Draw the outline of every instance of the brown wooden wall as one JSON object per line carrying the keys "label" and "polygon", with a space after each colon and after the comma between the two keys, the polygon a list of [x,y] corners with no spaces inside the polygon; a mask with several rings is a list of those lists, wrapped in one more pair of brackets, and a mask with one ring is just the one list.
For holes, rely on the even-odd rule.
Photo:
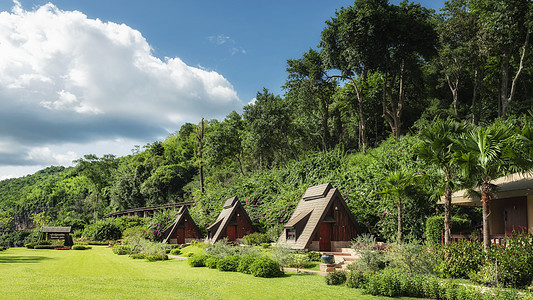
{"label": "brown wooden wall", "polygon": [[244,237],[244,236],[254,232],[252,225],[247,217],[245,217],[245,213],[246,213],[242,207],[237,207],[236,212],[231,221],[230,224],[235,224],[237,225],[236,232],[236,238],[240,238]]}
{"label": "brown wooden wall", "polygon": [[[324,219],[327,221],[330,220],[335,220],[335,222],[332,222],[331,231],[331,241],[350,241],[355,238],[357,233],[356,226],[351,220],[348,214],[349,213],[341,203],[339,198],[335,198],[333,202],[326,215]],[[318,230],[314,237],[314,241],[320,241],[320,234]],[[337,207],[337,210],[334,208]]]}

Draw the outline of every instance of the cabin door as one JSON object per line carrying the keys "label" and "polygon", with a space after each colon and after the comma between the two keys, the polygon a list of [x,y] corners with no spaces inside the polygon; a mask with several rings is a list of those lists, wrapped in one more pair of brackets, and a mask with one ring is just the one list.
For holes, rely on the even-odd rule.
{"label": "cabin door", "polygon": [[511,235],[513,232],[521,232],[527,230],[527,214],[526,199],[522,199],[509,199],[506,204],[504,210],[505,235]]}
{"label": "cabin door", "polygon": [[177,244],[184,244],[185,242],[185,229],[183,228],[177,228]]}
{"label": "cabin door", "polygon": [[322,251],[331,251],[331,223],[322,222],[319,229],[319,250]]}
{"label": "cabin door", "polygon": [[227,228],[227,233],[228,241],[235,241],[236,239],[236,225],[228,225]]}

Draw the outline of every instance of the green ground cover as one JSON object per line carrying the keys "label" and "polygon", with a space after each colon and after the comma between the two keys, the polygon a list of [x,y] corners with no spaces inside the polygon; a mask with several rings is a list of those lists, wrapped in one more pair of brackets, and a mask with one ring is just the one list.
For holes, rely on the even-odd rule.
{"label": "green ground cover", "polygon": [[289,273],[283,278],[257,278],[247,274],[223,272],[206,268],[192,268],[183,260],[175,260],[156,262],[148,262],[144,260],[134,260],[124,256],[114,255],[109,248],[97,246],[85,251],[36,250],[23,248],[12,248],[0,254],[0,299],[167,299],[294,299],[382,299],[380,298],[361,294],[359,290],[335,286],[327,286],[322,276],[316,275]]}

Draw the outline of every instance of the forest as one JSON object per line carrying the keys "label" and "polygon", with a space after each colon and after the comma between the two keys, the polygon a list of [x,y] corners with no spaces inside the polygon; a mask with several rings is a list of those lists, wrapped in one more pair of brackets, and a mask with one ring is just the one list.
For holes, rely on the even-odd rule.
{"label": "forest", "polygon": [[[302,57],[287,58],[284,95],[274,95],[267,87],[258,92],[254,102],[245,106],[241,113],[232,110],[223,120],[199,120],[196,124],[186,123],[165,139],[132,149],[132,154],[124,157],[87,155],[75,161],[75,167],[52,166],[26,177],[0,181],[0,231],[9,232],[28,229],[36,225],[35,216],[45,216],[50,224],[83,227],[112,212],[133,208],[194,200],[190,213],[202,230],[215,220],[226,198],[238,196],[255,224],[264,232],[288,221],[305,188],[328,182],[340,190],[357,221],[361,232],[370,232],[388,241],[398,238],[398,214],[401,207],[403,226],[400,236],[423,238],[426,218],[444,213],[445,208],[436,202],[448,191],[479,185],[483,181],[470,176],[473,169],[463,167],[479,158],[467,142],[482,135],[494,146],[489,154],[491,179],[528,167],[532,157],[533,61],[530,36],[533,26],[533,3],[529,0],[450,0],[437,12],[406,0],[397,5],[384,0],[356,0],[352,6],[339,8],[333,17],[325,21],[318,46],[302,50]],[[481,210],[477,208],[453,208],[452,214],[471,220],[471,226],[481,224]],[[430,151],[438,138],[449,141],[440,153]],[[449,137],[438,136],[446,129]]]}

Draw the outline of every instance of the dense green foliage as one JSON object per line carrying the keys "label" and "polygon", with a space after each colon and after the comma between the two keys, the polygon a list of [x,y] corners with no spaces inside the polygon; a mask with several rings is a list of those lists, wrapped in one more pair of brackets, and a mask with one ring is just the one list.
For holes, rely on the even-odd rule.
{"label": "dense green foliage", "polygon": [[[530,161],[533,137],[530,115],[526,114],[533,104],[533,75],[530,37],[533,3],[527,0],[505,1],[500,0],[448,1],[440,14],[413,3],[403,2],[398,5],[379,0],[356,0],[352,6],[341,8],[326,23],[317,49],[302,49],[302,58],[288,58],[285,95],[275,95],[266,88],[258,92],[255,101],[245,106],[242,113],[231,112],[222,120],[209,120],[199,125],[186,123],[164,140],[133,149],[132,154],[124,157],[86,155],[70,168],[53,166],[26,177],[0,181],[0,230],[9,232],[1,237],[1,244],[19,246],[35,241],[34,233],[13,231],[40,226],[32,216],[41,215],[48,225],[73,226],[74,236],[97,240],[119,239],[127,228],[136,226],[147,227],[150,240],[161,241],[163,231],[174,218],[170,215],[157,214],[149,223],[119,223],[99,220],[107,213],[133,208],[194,200],[196,204],[190,212],[202,231],[215,220],[225,199],[238,195],[256,227],[275,241],[282,225],[288,221],[301,195],[307,187],[328,182],[340,190],[356,219],[360,232],[370,232],[382,240],[424,237],[426,218],[442,212],[435,200],[447,190],[473,185],[518,169],[518,162]],[[480,157],[468,149],[476,146],[475,136],[489,136],[499,130],[507,146],[502,153],[483,174],[473,162]],[[431,144],[434,120],[447,119],[468,120],[468,134],[439,140],[443,143]],[[453,209],[473,221],[472,226],[480,224],[479,211]],[[458,176],[462,173],[447,164],[453,157],[464,173],[483,176]],[[448,141],[464,146],[462,151],[454,152]],[[267,242],[249,238],[250,244]],[[518,154],[520,159],[512,160],[508,154]],[[428,236],[435,240],[436,228]]]}
{"label": "dense green foliage", "polygon": [[[431,216],[426,221],[426,225],[425,236],[427,241],[436,244],[441,243],[442,235],[444,231],[444,216]],[[459,233],[472,227],[471,220],[463,218],[456,216],[452,216],[451,221],[451,231]]]}

